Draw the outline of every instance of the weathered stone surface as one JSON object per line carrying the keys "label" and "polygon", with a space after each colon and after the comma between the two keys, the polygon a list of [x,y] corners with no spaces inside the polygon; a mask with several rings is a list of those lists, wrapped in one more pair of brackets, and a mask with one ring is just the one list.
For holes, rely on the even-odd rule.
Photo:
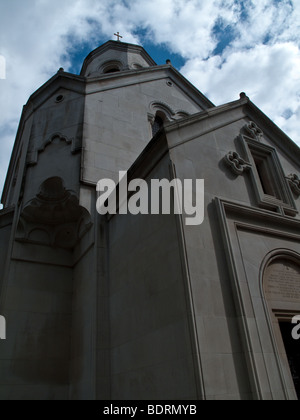
{"label": "weathered stone surface", "polygon": [[[23,111],[2,200],[4,207],[0,212],[0,312],[7,320],[7,340],[0,340],[0,399],[170,399],[296,399],[296,392],[279,324],[300,313],[299,297],[300,237],[300,200],[294,185],[300,174],[300,151],[244,94],[238,101],[216,107],[175,70],[171,65],[157,66],[141,47],[110,41],[87,56],[80,76],[60,72],[32,95]],[[187,226],[180,215],[119,215],[102,217],[96,213],[96,184],[100,179],[107,178],[117,181],[122,170],[128,170],[128,181],[140,177],[149,184],[154,179],[205,179],[205,220],[200,226]],[[165,127],[152,139],[152,125],[158,115]]]}

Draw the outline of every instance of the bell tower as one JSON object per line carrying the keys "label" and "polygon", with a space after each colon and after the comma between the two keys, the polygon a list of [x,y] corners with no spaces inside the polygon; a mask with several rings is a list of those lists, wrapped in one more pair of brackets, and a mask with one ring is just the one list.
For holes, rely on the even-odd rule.
{"label": "bell tower", "polygon": [[144,49],[138,45],[128,44],[118,41],[109,41],[92,52],[87,57],[84,62],[80,75],[89,78],[99,77],[105,74],[130,70],[139,70],[137,69],[152,67],[157,65]]}
{"label": "bell tower", "polygon": [[1,388],[5,394],[11,392],[14,398],[73,399],[109,398],[110,380],[108,279],[105,222],[96,212],[96,184],[102,178],[118,179],[119,171],[128,170],[145,148],[153,136],[153,129],[158,115],[163,124],[179,120],[213,105],[169,64],[158,66],[142,47],[117,41],[110,41],[88,54],[79,76],[66,72],[62,68],[30,97],[23,110],[2,197],[4,208],[0,213],[0,312],[7,319],[7,339],[0,347],[0,363],[6,365],[6,376],[1,378]]}
{"label": "bell tower", "polygon": [[[234,102],[215,106],[180,74],[169,62],[158,66],[142,47],[118,41],[108,41],[85,58],[80,76],[68,73],[61,69],[30,97],[23,110],[2,198],[4,208],[0,212],[0,293],[0,349],[0,399],[151,400],[297,399],[299,395],[299,353],[298,336],[294,337],[294,321],[298,322],[300,306],[300,150],[244,93]],[[121,171],[127,171],[128,185],[137,180],[147,186],[154,180],[172,181],[205,180],[205,193],[203,197],[204,217],[198,225],[190,226],[177,211],[157,212],[149,193],[149,205],[153,214],[133,211],[102,215],[96,212],[97,181],[108,179],[117,183]],[[190,206],[197,196],[192,193],[187,198]],[[163,197],[173,194],[171,187]],[[128,209],[134,194],[126,202]]]}
{"label": "bell tower", "polygon": [[163,118],[165,123],[181,119],[184,116],[190,115],[212,106],[210,102],[184,79],[170,63],[158,66],[142,47],[117,41],[109,41],[88,55],[84,62],[80,75],[86,79],[86,93],[84,109],[83,140],[82,181],[88,184],[95,184],[102,178],[109,178],[117,181],[119,171],[128,170],[149,142],[153,135],[152,127],[158,112]]}

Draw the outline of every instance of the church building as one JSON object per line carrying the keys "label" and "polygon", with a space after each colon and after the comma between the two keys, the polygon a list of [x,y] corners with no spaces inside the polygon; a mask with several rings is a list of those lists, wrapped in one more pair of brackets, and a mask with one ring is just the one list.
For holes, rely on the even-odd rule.
{"label": "church building", "polygon": [[[158,66],[142,47],[117,41],[109,41],[86,56],[80,75],[68,73],[62,69],[32,95],[23,109],[2,197],[3,208],[0,212],[0,311],[6,322],[6,340],[0,340],[0,399],[93,400],[293,400],[300,398],[300,328],[296,317],[300,315],[300,148],[243,94],[233,102],[216,107],[168,62]],[[183,214],[123,214],[119,211],[115,214],[100,215],[97,211],[97,183],[107,178],[118,184],[120,171],[127,171],[127,183],[140,178],[150,186],[151,180],[204,180],[204,221],[198,225],[186,225]]]}

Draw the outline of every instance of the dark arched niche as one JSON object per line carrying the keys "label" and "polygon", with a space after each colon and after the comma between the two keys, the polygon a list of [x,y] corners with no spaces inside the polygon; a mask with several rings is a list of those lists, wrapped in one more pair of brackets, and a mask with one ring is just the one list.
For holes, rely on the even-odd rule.
{"label": "dark arched niche", "polygon": [[285,250],[272,252],[266,259],[263,274],[263,292],[273,329],[274,343],[277,350],[278,361],[281,365],[283,374],[283,382],[285,385],[288,393],[293,399],[293,394],[300,399],[300,340],[295,340],[292,333],[296,325],[292,323],[294,317],[300,314],[300,255],[293,251]]}
{"label": "dark arched niche", "polygon": [[39,192],[30,202],[26,204],[20,216],[17,232],[17,240],[29,243],[46,245],[57,248],[73,249],[92,226],[91,218],[89,212],[79,204],[78,198],[75,192],[66,189],[63,180],[58,177],[53,177],[44,181],[40,186]]}

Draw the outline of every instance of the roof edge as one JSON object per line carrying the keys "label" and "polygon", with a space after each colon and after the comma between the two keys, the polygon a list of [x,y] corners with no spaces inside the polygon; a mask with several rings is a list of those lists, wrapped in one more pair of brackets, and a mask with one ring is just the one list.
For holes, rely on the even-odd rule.
{"label": "roof edge", "polygon": [[168,123],[165,128],[165,132],[168,133],[180,128],[191,125],[208,118],[212,118],[217,115],[240,108],[242,108],[244,115],[255,122],[260,122],[264,131],[273,142],[276,147],[286,153],[298,166],[300,159],[300,147],[262,111],[246,96],[242,96],[239,100],[220,105],[213,108],[209,108],[196,114],[184,118],[178,121]]}

